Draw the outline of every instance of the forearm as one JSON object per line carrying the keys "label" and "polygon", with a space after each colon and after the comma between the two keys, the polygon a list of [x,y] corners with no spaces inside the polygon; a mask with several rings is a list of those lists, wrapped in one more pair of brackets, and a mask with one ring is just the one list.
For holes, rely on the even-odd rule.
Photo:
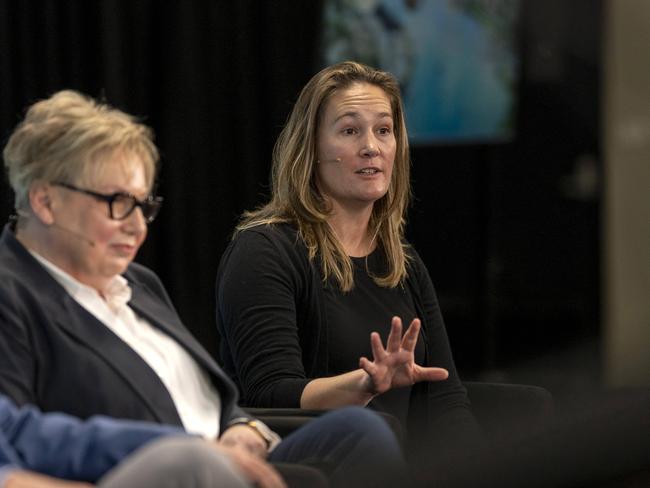
{"label": "forearm", "polygon": [[65,480],[54,478],[29,471],[16,470],[9,473],[1,488],[91,488],[93,485],[86,483]]}
{"label": "forearm", "polygon": [[186,435],[181,429],[136,421],[120,420],[99,416],[83,421],[71,416],[59,413],[50,413],[44,414],[32,406],[17,407],[8,400],[0,396],[0,411],[11,431],[11,447],[20,453],[24,463],[22,467],[57,478],[67,478],[83,480],[95,480],[145,443],[165,435]]}
{"label": "forearm", "polygon": [[335,376],[315,379],[309,382],[304,389],[300,401],[300,407],[306,409],[331,409],[346,406],[356,405],[357,406],[365,406],[373,399],[372,384],[368,375],[363,369],[358,369],[350,372]]}

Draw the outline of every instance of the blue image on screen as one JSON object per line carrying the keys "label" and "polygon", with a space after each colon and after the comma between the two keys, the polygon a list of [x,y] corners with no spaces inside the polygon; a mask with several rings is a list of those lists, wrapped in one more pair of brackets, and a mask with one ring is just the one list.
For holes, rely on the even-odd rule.
{"label": "blue image on screen", "polygon": [[411,142],[415,144],[454,142],[497,142],[510,140],[514,132],[514,115],[518,64],[516,53],[515,32],[519,0],[326,0],[324,8],[323,53],[324,65],[352,59],[393,73],[400,81]]}

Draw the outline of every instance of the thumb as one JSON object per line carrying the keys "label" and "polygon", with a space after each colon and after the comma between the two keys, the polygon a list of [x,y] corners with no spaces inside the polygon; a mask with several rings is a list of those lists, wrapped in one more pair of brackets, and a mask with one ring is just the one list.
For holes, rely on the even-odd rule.
{"label": "thumb", "polygon": [[449,375],[448,371],[446,369],[437,367],[424,367],[416,366],[415,371],[415,382],[424,381],[442,381],[447,379]]}

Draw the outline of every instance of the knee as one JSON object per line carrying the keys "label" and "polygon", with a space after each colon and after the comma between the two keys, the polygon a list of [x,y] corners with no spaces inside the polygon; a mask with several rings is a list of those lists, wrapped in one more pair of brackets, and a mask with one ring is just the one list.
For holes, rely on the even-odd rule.
{"label": "knee", "polygon": [[389,427],[388,426],[384,419],[378,414],[368,408],[358,407],[346,407],[336,410],[331,413],[332,417],[337,417],[337,421],[342,422],[354,430],[358,429],[363,430],[372,430],[377,429],[382,430]]}
{"label": "knee", "polygon": [[201,440],[191,437],[170,437],[150,443],[142,454],[148,458],[154,460],[160,466],[168,470],[175,470],[179,466],[198,465],[203,464],[208,456],[208,449]]}
{"label": "knee", "polygon": [[171,437],[154,443],[145,455],[160,469],[160,474],[164,473],[171,479],[194,480],[200,486],[208,486],[220,480],[231,480],[222,486],[244,486],[243,477],[234,466],[230,459],[210,446],[208,442],[193,437]]}
{"label": "knee", "polygon": [[331,413],[332,417],[351,433],[355,433],[359,436],[370,442],[376,442],[385,446],[393,444],[398,445],[397,437],[395,433],[384,418],[375,412],[367,408],[359,407],[345,407]]}
{"label": "knee", "polygon": [[177,465],[187,467],[192,466],[196,468],[216,462],[220,461],[220,456],[215,456],[215,452],[203,441],[192,437],[187,439],[171,439],[161,442],[157,455],[164,459],[169,466]]}

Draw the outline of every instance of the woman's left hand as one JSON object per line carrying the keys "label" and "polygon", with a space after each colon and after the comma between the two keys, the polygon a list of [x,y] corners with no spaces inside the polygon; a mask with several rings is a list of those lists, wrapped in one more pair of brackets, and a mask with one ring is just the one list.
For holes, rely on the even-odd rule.
{"label": "woman's left hand", "polygon": [[368,375],[368,390],[375,395],[383,393],[393,388],[409,386],[421,381],[440,381],[448,378],[448,372],[445,368],[429,367],[421,367],[414,362],[414,352],[419,334],[421,324],[419,319],[414,319],[402,337],[402,320],[398,317],[393,317],[386,348],[384,348],[378,333],[373,332],[370,337],[373,356],[373,362],[364,357],[360,358],[359,365]]}

